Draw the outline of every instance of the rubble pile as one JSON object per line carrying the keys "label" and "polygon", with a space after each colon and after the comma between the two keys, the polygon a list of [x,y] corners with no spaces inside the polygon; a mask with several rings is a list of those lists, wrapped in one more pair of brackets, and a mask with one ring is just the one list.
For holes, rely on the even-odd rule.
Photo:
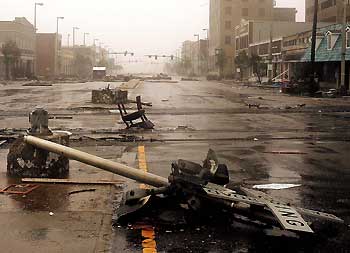
{"label": "rubble pile", "polygon": [[109,104],[126,103],[128,98],[128,91],[121,90],[119,89],[112,89],[108,86],[107,88],[100,90],[93,90],[92,93],[92,103],[97,104]]}

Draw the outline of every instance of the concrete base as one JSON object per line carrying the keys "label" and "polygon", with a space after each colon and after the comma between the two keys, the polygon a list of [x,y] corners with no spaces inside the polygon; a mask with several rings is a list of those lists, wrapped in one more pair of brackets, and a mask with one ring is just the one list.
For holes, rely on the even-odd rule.
{"label": "concrete base", "polygon": [[[61,178],[67,176],[69,172],[69,159],[62,156],[58,155],[39,149],[37,149],[23,142],[23,138],[19,138],[14,142],[9,151],[7,158],[7,175],[14,177],[28,177],[51,178]],[[54,134],[44,139],[46,139],[64,145],[69,146],[69,136],[64,136],[61,134]]]}

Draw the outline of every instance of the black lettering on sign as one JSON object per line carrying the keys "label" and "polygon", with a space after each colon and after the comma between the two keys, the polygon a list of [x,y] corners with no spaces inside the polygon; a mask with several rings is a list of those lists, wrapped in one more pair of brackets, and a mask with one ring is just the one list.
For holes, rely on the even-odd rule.
{"label": "black lettering on sign", "polygon": [[294,218],[298,218],[298,216],[293,212],[284,211],[280,210],[281,215],[284,217]]}
{"label": "black lettering on sign", "polygon": [[306,225],[300,221],[296,220],[286,220],[287,223],[293,226],[301,226],[302,227]]}

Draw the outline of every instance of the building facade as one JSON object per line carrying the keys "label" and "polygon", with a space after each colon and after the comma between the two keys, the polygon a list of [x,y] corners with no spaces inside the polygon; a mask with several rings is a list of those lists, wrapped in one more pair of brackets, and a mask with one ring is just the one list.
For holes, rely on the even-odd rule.
{"label": "building facade", "polygon": [[242,19],[247,20],[274,20],[278,21],[281,20],[295,22],[295,8],[284,8],[280,10],[278,8],[274,9],[274,0],[210,0],[210,16],[209,39],[209,68],[211,72],[219,72],[219,67],[217,63],[218,52],[221,52],[224,58],[224,66],[222,74],[228,76],[233,74],[235,50],[233,34],[233,29],[238,25],[239,25]]}
{"label": "building facade", "polygon": [[[304,47],[304,51],[298,53],[305,53],[305,48],[311,40],[308,36],[312,27],[312,23],[296,22],[275,22],[271,23],[270,21],[245,21],[243,20],[240,25],[235,27],[235,43],[236,55],[243,51],[249,56],[255,55],[260,56],[265,70],[264,76],[267,76],[267,66],[270,61],[270,56],[272,63],[272,74],[274,78],[279,78],[283,72],[287,72],[289,66],[285,64],[285,57],[288,57],[292,62],[293,58],[299,57],[299,61],[304,54],[298,56],[296,51],[292,52],[293,45],[298,43],[298,47]],[[323,27],[329,25],[328,23],[319,23],[319,27]],[[252,70],[245,73],[248,77],[253,75]],[[304,41],[305,45],[301,45],[300,41]]]}
{"label": "building facade", "polygon": [[[338,23],[342,23],[344,10],[344,0],[319,0],[318,15],[318,21],[321,22]],[[305,14],[305,18],[307,22],[312,22],[314,14],[314,0],[305,0],[305,10],[306,10]],[[350,9],[348,5],[347,10],[347,20],[349,20],[350,16]]]}
{"label": "building facade", "polygon": [[36,38],[36,44],[37,48],[36,52],[36,60],[37,76],[48,78],[53,78],[59,76],[60,73],[61,63],[60,57],[59,57],[61,49],[61,35],[57,35],[56,33],[37,33]]}
{"label": "building facade", "polygon": [[[26,18],[22,17],[17,17],[12,21],[0,21],[0,48],[7,42],[11,41],[15,42],[17,46],[20,50],[20,57],[14,65],[10,69],[10,77],[15,78],[32,77],[34,74],[35,50],[35,34],[34,27]],[[0,79],[5,78],[6,74],[4,59],[4,57],[0,49]]]}

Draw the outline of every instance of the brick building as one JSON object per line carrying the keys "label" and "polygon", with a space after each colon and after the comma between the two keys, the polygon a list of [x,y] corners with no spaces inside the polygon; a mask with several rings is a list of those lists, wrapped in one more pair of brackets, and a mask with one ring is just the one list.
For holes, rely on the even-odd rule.
{"label": "brick building", "polygon": [[[21,55],[19,59],[15,64],[14,68],[10,68],[10,76],[14,78],[29,77],[34,75],[35,49],[35,33],[33,25],[24,17],[17,17],[12,21],[0,21],[0,49],[7,41],[12,41],[16,42],[17,47],[20,49]],[[4,60],[4,59],[2,54],[0,50],[0,79],[5,78],[6,74]]]}

